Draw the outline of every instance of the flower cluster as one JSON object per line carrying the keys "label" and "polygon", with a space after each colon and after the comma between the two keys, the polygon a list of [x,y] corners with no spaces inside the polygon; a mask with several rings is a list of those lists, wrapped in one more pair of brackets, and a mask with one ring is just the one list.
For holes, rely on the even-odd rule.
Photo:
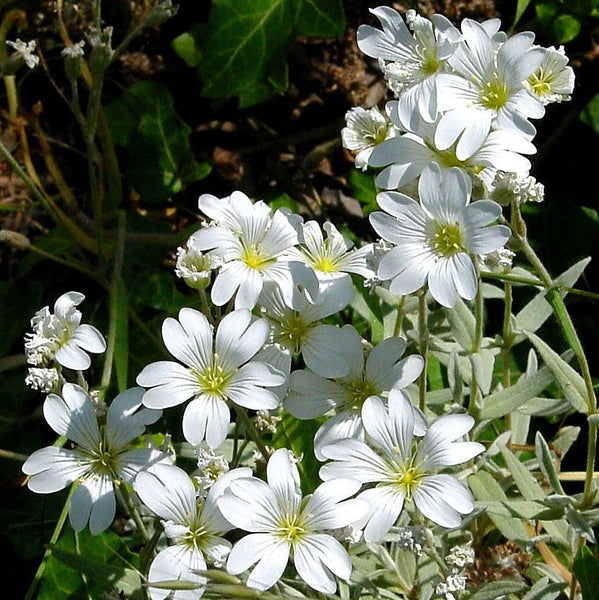
{"label": "flower cluster", "polygon": [[371,11],[380,21],[382,29],[363,24],[357,31],[358,47],[367,55],[378,60],[389,89],[397,99],[387,102],[385,114],[375,108],[354,107],[346,115],[347,124],[342,137],[345,147],[356,154],[356,168],[382,167],[375,180],[378,186],[390,191],[379,194],[377,201],[384,212],[371,214],[371,223],[380,236],[395,247],[381,259],[377,273],[379,280],[390,282],[390,292],[399,295],[409,294],[428,285],[432,296],[444,306],[454,306],[457,298],[473,299],[477,291],[475,264],[477,259],[502,250],[511,233],[506,226],[492,224],[501,218],[501,208],[494,202],[542,200],[543,187],[527,175],[531,164],[525,156],[536,151],[532,141],[536,130],[530,120],[543,117],[546,104],[570,99],[575,77],[562,48],[544,48],[534,44],[534,35],[527,31],[507,37],[496,18],[482,23],[464,18],[459,29],[439,14],[427,19],[409,10],[405,20],[391,7],[379,7]]}
{"label": "flower cluster", "polygon": [[[534,152],[532,119],[542,116],[546,104],[568,98],[573,78],[562,50],[534,47],[532,33],[506,37],[496,20],[479,23],[466,19],[459,29],[439,15],[426,19],[409,10],[406,23],[391,7],[373,9],[383,30],[364,25],[358,31],[358,47],[379,62],[394,99],[384,113],[375,108],[350,110],[341,139],[356,154],[357,168],[384,167],[377,176],[379,209],[369,219],[380,241],[355,247],[334,224],[308,221],[284,208],[276,210],[237,191],[222,199],[205,193],[198,199],[205,221],[177,253],[175,273],[197,292],[204,311],[186,307],[162,322],[162,339],[173,360],[150,362],[136,376],[137,387],[120,392],[107,407],[101,391],[91,389],[81,373],[92,365],[88,352],[102,353],[107,347],[98,329],[81,323],[82,293],[69,292],[35,314],[25,341],[29,385],[48,394],[42,411],[51,429],[71,443],[38,449],[22,466],[31,490],[47,494],[74,484],[68,512],[74,529],[99,534],[112,524],[120,498],[146,540],[148,594],[154,600],[196,600],[210,585],[208,568],[223,569],[254,589],[266,590],[293,580],[324,594],[335,594],[339,579],[350,580],[354,544],[362,538],[367,549],[391,541],[414,562],[424,554],[447,567],[428,591],[452,599],[466,587],[465,568],[475,560],[471,546],[431,543],[432,531],[458,530],[476,506],[466,481],[485,449],[475,438],[476,397],[483,386],[482,310],[463,316],[464,329],[478,318],[471,362],[452,348],[446,375],[456,380],[453,365],[470,387],[469,415],[457,403],[448,408],[427,405],[427,302],[452,308],[461,300],[482,299],[481,269],[509,270],[514,253],[506,247],[512,233],[502,215],[502,205],[542,200],[543,187],[527,174],[530,164],[523,154]],[[177,408],[168,427],[179,426],[186,443],[174,443],[169,454],[141,435],[168,409]],[[395,324],[383,313],[366,325],[356,317],[368,296],[355,289],[369,286],[394,305]],[[402,325],[406,297],[418,292],[419,320]],[[305,463],[285,446],[290,437],[291,422],[300,430]],[[398,334],[419,328],[419,350]],[[190,473],[175,463],[182,457],[197,460],[197,469]],[[304,465],[310,463],[323,482],[305,480]],[[453,381],[452,398],[461,396],[463,388]]]}

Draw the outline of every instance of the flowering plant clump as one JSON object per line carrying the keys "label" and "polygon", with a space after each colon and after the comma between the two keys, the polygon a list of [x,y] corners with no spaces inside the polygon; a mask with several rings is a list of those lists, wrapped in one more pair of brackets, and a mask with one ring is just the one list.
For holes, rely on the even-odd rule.
{"label": "flowering plant clump", "polygon": [[[25,342],[29,386],[46,394],[42,414],[59,439],[29,456],[22,467],[29,489],[42,495],[72,488],[65,504],[77,543],[86,527],[120,558],[117,567],[60,547],[61,524],[48,552],[81,570],[85,584],[99,578],[111,580],[110,597],[191,600],[201,598],[331,598],[338,600],[499,598],[587,600],[599,510],[594,466],[598,421],[594,384],[587,360],[563,298],[573,292],[587,262],[579,263],[554,280],[528,241],[520,205],[543,200],[544,187],[529,174],[535,149],[533,120],[542,118],[549,103],[569,100],[575,80],[563,48],[537,46],[530,31],[507,35],[497,19],[455,25],[439,14],[430,18],[381,6],[371,11],[381,26],[363,25],[357,31],[358,48],[377,62],[389,92],[386,106],[356,107],[347,112],[341,142],[355,157],[355,167],[376,181],[378,209],[369,215],[370,243],[327,220],[323,224],[236,191],[224,198],[202,193],[197,204],[203,221],[176,254],[175,274],[186,282],[189,304],[162,320],[162,357],[125,374],[112,320],[106,340],[96,327],[82,323],[82,293],[68,292],[34,315]],[[581,430],[562,424],[574,412],[587,417],[588,465],[582,475],[561,473],[561,462]],[[560,354],[541,338],[541,327],[554,314],[571,349]],[[516,283],[538,292],[517,311],[513,308]],[[487,303],[503,301],[498,328]],[[575,494],[563,488],[567,479],[582,481]],[[94,365],[104,358],[101,382],[94,382]],[[110,31],[103,31],[93,44],[110,44]],[[79,60],[83,44],[73,46],[67,58]],[[128,541],[122,548],[107,536],[117,533]],[[12,44],[28,61],[32,48]],[[119,390],[111,398],[113,365]],[[525,370],[517,370],[522,355],[529,356]],[[123,291],[114,283],[112,300]],[[111,303],[111,319],[121,317]]]}

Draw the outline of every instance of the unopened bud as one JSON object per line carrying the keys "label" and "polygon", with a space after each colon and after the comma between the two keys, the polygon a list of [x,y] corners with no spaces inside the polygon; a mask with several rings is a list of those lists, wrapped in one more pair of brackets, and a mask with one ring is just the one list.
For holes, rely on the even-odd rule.
{"label": "unopened bud", "polygon": [[17,232],[9,230],[2,229],[0,232],[0,242],[4,243],[18,249],[23,250],[27,250],[30,248],[31,244],[30,240],[25,236]]}

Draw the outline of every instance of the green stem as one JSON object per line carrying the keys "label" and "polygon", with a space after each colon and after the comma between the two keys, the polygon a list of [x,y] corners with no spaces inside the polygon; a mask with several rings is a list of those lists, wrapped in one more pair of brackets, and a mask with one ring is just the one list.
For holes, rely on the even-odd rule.
{"label": "green stem", "polygon": [[0,449],[0,458],[4,458],[21,462],[25,462],[30,456],[8,450]]}
{"label": "green stem", "polygon": [[119,214],[118,226],[117,245],[115,251],[114,267],[109,291],[110,317],[109,327],[107,341],[101,385],[102,389],[107,389],[110,383],[112,372],[114,353],[116,343],[118,299],[118,287],[122,269],[125,249],[126,216],[123,210]]}
{"label": "green stem", "polygon": [[154,557],[157,544],[163,531],[163,527],[159,518],[154,518],[154,532],[152,536],[145,545],[140,553],[140,570],[143,575],[147,576],[151,560]]}
{"label": "green stem", "polygon": [[423,369],[419,379],[419,407],[421,411],[424,411],[426,404],[427,378],[428,361],[427,357],[428,349],[427,305],[426,298],[426,289],[422,289],[419,295],[419,302],[418,321],[420,342],[419,343],[419,351],[424,361]]}
{"label": "green stem", "polygon": [[[502,361],[502,380],[504,388],[511,386],[510,360],[510,353],[512,342],[511,321],[511,317],[513,298],[513,293],[511,284],[507,282],[504,284],[505,298],[502,333],[502,345],[501,349]],[[506,429],[511,431],[511,413],[508,413],[505,418],[506,422]]]}
{"label": "green stem", "polygon": [[[484,315],[484,301],[482,291],[482,286],[479,268],[476,257],[471,257],[476,272],[477,284],[477,292],[475,298],[475,329],[473,342],[471,350],[473,355],[479,352],[482,344]],[[472,374],[470,388],[468,412],[471,415],[476,415],[478,398],[480,394],[477,378],[476,370],[473,363],[471,363]]]}
{"label": "green stem", "polygon": [[115,481],[115,488],[117,495],[127,509],[131,517],[135,523],[145,545],[150,541],[150,537],[139,512],[132,499],[125,482],[119,481]]}
{"label": "green stem", "polygon": [[398,303],[395,324],[393,332],[393,336],[397,338],[400,334],[404,315],[404,308],[406,296],[402,296]]}
{"label": "green stem", "polygon": [[70,492],[58,520],[48,546],[45,551],[44,555],[31,583],[24,599],[25,600],[32,600],[43,575],[48,561],[51,556],[53,547],[57,542],[66,521],[68,514],[71,497],[76,486],[71,486]]}
{"label": "green stem", "polygon": [[244,408],[234,404],[235,411],[245,426],[247,432],[260,451],[264,458],[265,462],[269,462],[270,454],[259,434]]}
{"label": "green stem", "polygon": [[[513,202],[512,207],[512,228],[522,250],[544,284],[549,290],[547,298],[551,305],[566,339],[576,354],[587,393],[588,415],[597,413],[597,402],[587,358],[574,325],[560,294],[555,291],[556,286],[549,273],[534,250],[530,245],[526,237],[526,228],[520,213],[518,202]],[[593,482],[597,444],[597,427],[589,423],[586,473],[582,505],[583,509],[592,506],[593,496]]]}

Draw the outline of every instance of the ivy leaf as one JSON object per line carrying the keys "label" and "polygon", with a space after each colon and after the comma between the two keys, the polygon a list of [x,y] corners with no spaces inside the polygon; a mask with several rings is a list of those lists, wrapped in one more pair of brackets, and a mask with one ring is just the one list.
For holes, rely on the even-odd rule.
{"label": "ivy leaf", "polygon": [[203,55],[198,67],[199,74],[204,84],[203,93],[206,97],[222,100],[237,96],[241,108],[261,102],[273,95],[287,90],[288,78],[286,55],[296,35],[320,36],[325,37],[342,33],[344,28],[343,7],[340,0],[259,0],[241,3],[236,0],[213,0],[208,21],[208,34],[202,45]]}
{"label": "ivy leaf", "polygon": [[52,553],[47,563],[37,596],[37,600],[85,599],[89,597],[99,598],[104,592],[116,591],[138,596],[141,589],[141,581],[137,571],[139,557],[128,549],[123,539],[108,530],[97,536],[92,536],[87,529],[75,535],[72,529],[67,528],[56,545],[52,546]]}
{"label": "ivy leaf", "polygon": [[577,553],[574,559],[573,569],[581,587],[583,600],[592,600],[596,598],[599,587],[599,562],[587,546],[582,546]]}
{"label": "ivy leaf", "polygon": [[142,81],[134,84],[121,96],[105,107],[105,113],[109,123],[114,143],[125,148],[127,152],[124,162],[124,171],[131,185],[139,194],[144,202],[153,203],[162,203],[185,186],[208,175],[210,168],[206,163],[197,164],[193,158],[189,138],[192,129],[177,115],[171,94],[164,86],[152,81]]}
{"label": "ivy leaf", "polygon": [[304,0],[299,3],[299,9],[297,25],[299,33],[306,36],[325,37],[341,35],[345,27],[345,22],[343,6],[341,0]]}

